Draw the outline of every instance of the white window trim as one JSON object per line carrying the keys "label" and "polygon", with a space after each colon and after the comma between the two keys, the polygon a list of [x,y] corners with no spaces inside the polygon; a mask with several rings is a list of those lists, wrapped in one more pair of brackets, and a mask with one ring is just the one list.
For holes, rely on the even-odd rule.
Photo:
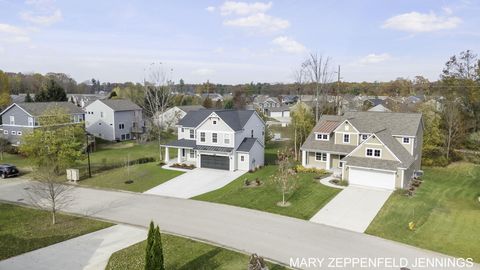
{"label": "white window trim", "polygon": [[16,131],[11,131],[11,135],[16,135]]}
{"label": "white window trim", "polygon": [[230,134],[224,134],[224,144],[230,144]]}
{"label": "white window trim", "polygon": [[[204,132],[200,132],[200,142],[206,142],[206,133]],[[203,134],[203,138],[202,136]]]}
{"label": "white window trim", "polygon": [[190,148],[189,153],[190,158],[195,158],[195,150],[191,149]]}
{"label": "white window trim", "polygon": [[[323,162],[327,162],[327,153],[321,152],[315,152],[315,160],[318,161]],[[320,154],[320,159],[317,158],[317,154]],[[325,160],[322,159],[325,157]]]}
{"label": "white window trim", "polygon": [[9,133],[9,131],[8,130],[4,130],[3,134],[8,135]]}
{"label": "white window trim", "polygon": [[195,139],[195,133],[194,129],[190,129],[189,132],[189,138],[191,139]]}
{"label": "white window trim", "polygon": [[[365,151],[365,156],[367,157],[378,158],[378,159],[382,158],[382,149],[376,148],[366,148]],[[375,152],[377,149],[380,153],[380,155],[379,156],[375,156]],[[370,156],[371,155],[367,155],[368,150],[372,150],[372,155]]]}
{"label": "white window trim", "polygon": [[20,136],[22,135],[22,131],[17,131],[17,135]]}
{"label": "white window trim", "polygon": [[[329,141],[330,137],[330,135],[326,133],[315,133],[315,138],[316,140],[325,141]],[[324,136],[327,136],[325,139]]]}
{"label": "white window trim", "polygon": [[[348,133],[343,133],[342,139],[343,141],[343,143],[350,143],[351,141],[350,134]],[[347,134],[348,138],[348,141],[345,140]]]}
{"label": "white window trim", "polygon": [[[125,128],[125,124],[123,123],[119,123],[118,126],[119,130],[124,130]],[[119,126],[123,125],[123,128],[122,128]]]}
{"label": "white window trim", "polygon": [[11,125],[15,125],[15,117],[14,116],[10,116],[9,119],[10,126]]}
{"label": "white window trim", "polygon": [[[212,138],[211,139],[212,143],[217,144],[218,144],[218,133],[214,132],[214,133],[211,133]],[[214,134],[216,135],[216,141],[214,141]]]}
{"label": "white window trim", "polygon": [[33,117],[29,117],[27,118],[28,126],[34,126],[34,121]]}
{"label": "white window trim", "polygon": [[[410,140],[412,140],[408,137],[403,137],[402,139],[402,143],[405,144],[410,144]],[[405,142],[405,139],[409,140],[407,141],[409,142]]]}

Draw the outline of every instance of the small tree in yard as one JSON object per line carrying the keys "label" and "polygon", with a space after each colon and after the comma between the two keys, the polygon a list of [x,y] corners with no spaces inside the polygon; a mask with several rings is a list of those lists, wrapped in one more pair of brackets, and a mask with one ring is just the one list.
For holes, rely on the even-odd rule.
{"label": "small tree in yard", "polygon": [[278,167],[276,175],[273,176],[273,182],[278,188],[282,194],[282,200],[283,201],[279,202],[280,206],[288,206],[286,199],[286,195],[291,192],[294,191],[297,186],[297,179],[295,170],[293,168],[294,163],[293,162],[292,153],[293,151],[286,149],[282,150],[279,150],[277,154]]}
{"label": "small tree in yard", "polygon": [[0,138],[0,159],[3,160],[4,154],[4,152],[6,152],[8,148],[9,146],[10,148],[10,143],[7,139],[3,138]]}
{"label": "small tree in yard", "polygon": [[52,223],[55,224],[56,220],[55,216],[58,211],[72,202],[73,198],[71,195],[71,186],[64,185],[64,181],[59,175],[67,168],[85,157],[84,152],[85,143],[84,140],[84,131],[80,124],[70,124],[70,116],[62,109],[58,107],[51,107],[44,112],[38,119],[40,127],[31,132],[26,133],[23,137],[20,152],[27,156],[34,168],[34,177],[36,181],[32,181],[29,185],[28,191],[32,203],[38,207],[51,211],[52,215]]}
{"label": "small tree in yard", "polygon": [[147,239],[146,254],[145,270],[165,270],[164,265],[163,250],[160,231],[158,225],[155,229],[153,222],[151,222]]}

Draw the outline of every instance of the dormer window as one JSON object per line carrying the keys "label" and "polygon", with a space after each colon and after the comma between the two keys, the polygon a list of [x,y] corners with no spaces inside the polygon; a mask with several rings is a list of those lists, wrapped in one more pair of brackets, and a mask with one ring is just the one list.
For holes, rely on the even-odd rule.
{"label": "dormer window", "polygon": [[350,143],[350,134],[344,134],[343,138],[343,142],[346,143]]}
{"label": "dormer window", "polygon": [[403,143],[405,144],[409,144],[410,142],[410,138],[406,137],[403,138]]}
{"label": "dormer window", "polygon": [[321,140],[328,141],[329,139],[329,134],[327,134],[317,133],[316,136],[316,140]]}
{"label": "dormer window", "polygon": [[361,137],[362,141],[364,141],[368,138],[368,134],[362,134]]}
{"label": "dormer window", "polygon": [[215,120],[213,120],[213,124],[216,125],[217,121]]}

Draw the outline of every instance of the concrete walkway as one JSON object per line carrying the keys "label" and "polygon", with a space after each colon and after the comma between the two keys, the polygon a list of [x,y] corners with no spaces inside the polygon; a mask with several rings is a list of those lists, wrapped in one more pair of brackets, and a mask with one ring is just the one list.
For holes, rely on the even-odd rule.
{"label": "concrete walkway", "polygon": [[332,176],[330,176],[320,179],[320,183],[326,186],[327,186],[340,189],[344,189],[347,187],[345,186],[341,186],[330,183],[330,181],[336,179],[336,178]]}
{"label": "concrete walkway", "polygon": [[105,268],[112,253],[144,240],[147,233],[145,229],[141,228],[124,225],[117,225],[62,242],[29,252],[6,260],[0,261],[0,269],[19,270],[29,269],[44,270],[54,270],[58,269],[79,270],[83,269],[87,270],[99,270]]}
{"label": "concrete walkway", "polygon": [[195,168],[195,169],[187,171],[183,174],[176,177],[168,181],[145,192],[147,194],[159,195],[180,198],[191,198],[217,189],[221,188],[247,172],[245,171],[238,171],[231,172],[231,171],[200,168]]}
{"label": "concrete walkway", "polygon": [[349,186],[338,194],[316,214],[309,220],[316,223],[324,224],[357,232],[363,233],[368,227],[393,191],[378,189],[372,189],[350,186]]}
{"label": "concrete walkway", "polygon": [[[329,260],[329,258],[388,258],[392,260],[408,260],[409,268],[414,269],[410,264],[415,263],[415,259],[449,258],[448,256],[373,236],[340,229],[311,222],[249,209],[213,203],[144,194],[100,190],[77,187],[72,194],[75,198],[75,203],[64,210],[68,212],[146,227],[152,219],[157,224],[165,231],[193,238],[200,239],[247,253],[256,253],[273,260],[289,265],[291,260],[314,258]],[[10,185],[0,185],[0,200],[15,201],[26,198],[24,182]],[[298,266],[298,268],[321,269],[328,269],[326,263],[321,266],[312,264]],[[442,269],[438,267],[426,267],[420,269]],[[480,265],[475,265],[472,269],[480,269]],[[348,266],[343,269],[353,269]],[[445,269],[455,269],[453,266]]]}

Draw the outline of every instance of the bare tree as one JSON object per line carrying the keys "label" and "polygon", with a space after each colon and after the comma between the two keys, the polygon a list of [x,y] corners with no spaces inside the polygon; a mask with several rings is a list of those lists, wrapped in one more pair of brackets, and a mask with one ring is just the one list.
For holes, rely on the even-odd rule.
{"label": "bare tree", "polygon": [[458,104],[454,101],[448,100],[445,105],[443,112],[443,120],[446,134],[445,135],[446,157],[449,161],[450,152],[454,142],[460,137],[462,128],[462,122],[461,113],[458,108]]}
{"label": "bare tree", "polygon": [[282,201],[278,203],[281,206],[288,206],[286,199],[286,195],[294,190],[297,186],[297,180],[296,173],[293,168],[292,151],[288,149],[283,149],[285,150],[278,151],[277,155],[278,165],[277,173],[272,176],[273,182],[278,188],[282,194]]}
{"label": "bare tree", "polygon": [[318,55],[312,52],[302,64],[302,68],[304,68],[307,76],[309,78],[310,82],[315,84],[316,108],[315,119],[317,123],[321,115],[319,106],[320,102],[320,97],[322,97],[322,102],[326,102],[326,96],[327,92],[326,89],[326,85],[332,81],[333,76],[334,72],[331,70],[330,63],[330,58],[322,55]]}
{"label": "bare tree", "polygon": [[59,180],[52,168],[39,168],[35,174],[35,181],[30,182],[27,190],[31,203],[38,208],[50,211],[52,215],[52,224],[56,224],[56,213],[62,209],[63,209],[72,203],[74,199],[72,192],[73,186],[65,185],[62,180]]}
{"label": "bare tree", "polygon": [[161,133],[166,123],[163,118],[163,114],[167,109],[169,107],[173,97],[173,82],[168,78],[166,73],[162,66],[162,63],[152,63],[146,70],[146,74],[143,87],[145,101],[143,107],[145,113],[149,120],[149,124],[150,132],[152,132],[158,141],[159,161],[162,161],[162,152],[161,141],[162,135]]}
{"label": "bare tree", "polygon": [[301,99],[303,92],[304,85],[306,81],[306,71],[302,64],[302,66],[301,66],[297,69],[293,71],[293,76],[295,83],[297,95],[299,95],[300,100],[301,102]]}

